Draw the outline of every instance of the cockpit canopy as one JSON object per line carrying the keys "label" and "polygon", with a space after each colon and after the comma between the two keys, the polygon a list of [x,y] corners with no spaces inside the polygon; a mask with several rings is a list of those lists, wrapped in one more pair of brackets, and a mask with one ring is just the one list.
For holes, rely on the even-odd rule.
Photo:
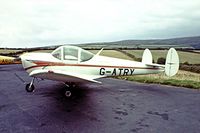
{"label": "cockpit canopy", "polygon": [[75,46],[62,46],[60,47],[59,47],[52,52],[52,55],[56,58],[63,61],[76,62],[82,62],[90,60],[94,55],[94,54],[79,47]]}

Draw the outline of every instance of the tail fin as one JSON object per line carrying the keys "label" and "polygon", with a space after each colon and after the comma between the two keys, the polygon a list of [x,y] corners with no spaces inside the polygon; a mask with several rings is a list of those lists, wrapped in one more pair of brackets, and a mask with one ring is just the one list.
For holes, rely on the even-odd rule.
{"label": "tail fin", "polygon": [[175,49],[174,48],[170,48],[167,54],[165,65],[165,73],[166,75],[171,77],[172,76],[173,76],[178,72],[179,68],[179,57]]}
{"label": "tail fin", "polygon": [[145,51],[143,53],[142,59],[142,63],[147,64],[152,64],[152,59],[153,61],[152,55],[149,49],[145,49]]}

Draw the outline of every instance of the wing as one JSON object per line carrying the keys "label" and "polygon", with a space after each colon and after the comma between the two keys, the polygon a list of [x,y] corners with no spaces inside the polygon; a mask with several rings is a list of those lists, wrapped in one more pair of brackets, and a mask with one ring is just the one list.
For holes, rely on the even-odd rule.
{"label": "wing", "polygon": [[54,71],[45,69],[41,69],[39,70],[35,70],[30,73],[29,76],[45,79],[56,80],[56,81],[71,82],[80,83],[87,82],[100,83],[102,83],[93,79],[103,78],[101,77],[103,76],[90,75],[74,73],[65,72],[65,71],[56,70]]}

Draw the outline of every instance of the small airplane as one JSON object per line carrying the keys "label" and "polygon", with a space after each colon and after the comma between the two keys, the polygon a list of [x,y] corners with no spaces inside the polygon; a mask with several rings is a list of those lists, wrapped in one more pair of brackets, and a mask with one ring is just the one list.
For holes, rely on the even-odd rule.
{"label": "small airplane", "polygon": [[138,62],[134,61],[102,56],[100,54],[103,49],[101,49],[96,55],[79,47],[75,46],[60,46],[51,53],[26,53],[20,56],[24,68],[29,74],[29,76],[33,77],[32,81],[27,84],[25,88],[27,92],[33,92],[35,88],[34,83],[35,78],[46,79],[58,81],[61,81],[66,84],[67,87],[65,92],[65,96],[68,97],[72,96],[71,90],[76,84],[87,83],[87,82],[100,83],[102,82],[96,80],[98,79],[108,77],[119,76],[123,76],[145,74],[153,74],[163,72],[168,76],[172,76],[176,74],[179,68],[179,58],[177,53],[174,48],[170,48],[167,55],[165,65],[156,64],[152,63],[152,55],[149,49],[145,49],[142,58],[142,62]]}

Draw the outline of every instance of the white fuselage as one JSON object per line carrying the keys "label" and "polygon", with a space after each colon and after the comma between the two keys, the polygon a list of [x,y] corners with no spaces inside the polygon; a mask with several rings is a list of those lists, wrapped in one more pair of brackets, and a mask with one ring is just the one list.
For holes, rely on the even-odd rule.
{"label": "white fuselage", "polygon": [[[162,68],[158,68],[147,66],[144,63],[140,62],[133,61],[121,59],[102,56],[96,55],[91,59],[87,61],[83,62],[73,61],[66,61],[58,60],[57,58],[53,57],[51,53],[27,53],[21,56],[22,64],[25,69],[29,74],[33,71],[36,70],[41,69],[45,70],[46,69],[50,71],[53,71],[57,70],[70,73],[78,73],[81,75],[90,75],[95,76],[99,78],[105,77],[120,76],[136,75],[141,74],[151,74],[163,72],[165,70]],[[67,79],[69,78],[61,79],[56,77],[48,76],[40,76],[37,78],[41,78],[53,80],[60,80],[66,82],[70,81],[75,79]]]}

